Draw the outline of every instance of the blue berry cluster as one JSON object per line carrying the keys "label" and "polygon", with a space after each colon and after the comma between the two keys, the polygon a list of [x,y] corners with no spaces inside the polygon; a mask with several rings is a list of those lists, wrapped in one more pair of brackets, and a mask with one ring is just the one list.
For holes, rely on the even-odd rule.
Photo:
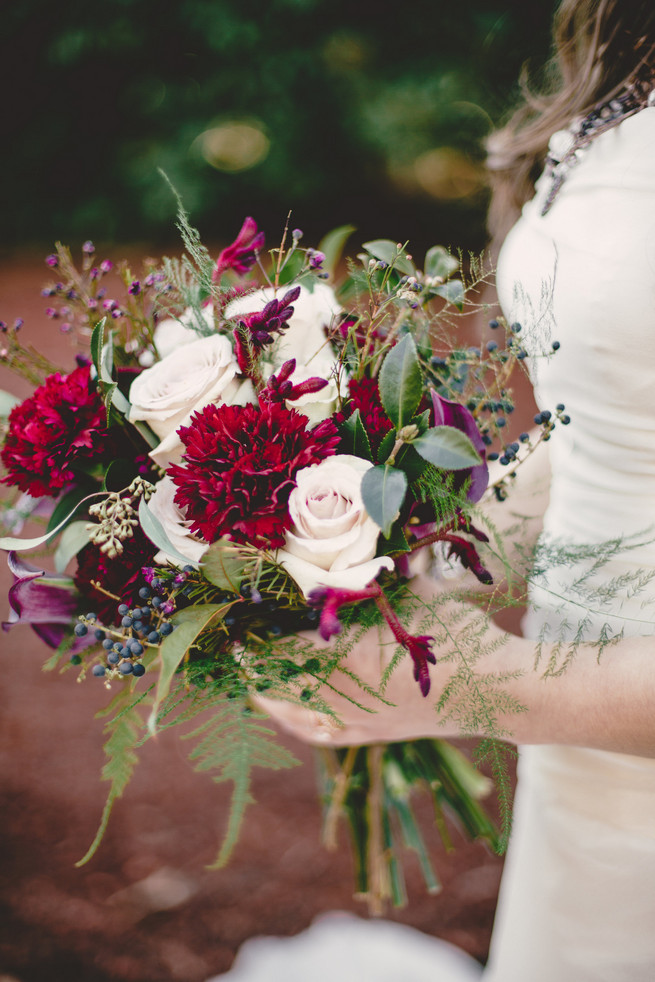
{"label": "blue berry cluster", "polygon": [[[96,641],[100,643],[103,650],[103,659],[95,664],[91,670],[93,675],[106,680],[131,676],[138,678],[147,672],[142,659],[148,647],[157,647],[175,628],[168,618],[177,609],[167,581],[153,575],[149,577],[150,582],[139,589],[139,599],[143,601],[141,606],[130,607],[125,603],[120,603],[117,608],[120,627],[96,627],[97,615],[93,612],[80,615],[74,629],[75,637],[86,637],[92,630]],[[193,571],[192,567],[188,567],[182,574],[175,573],[173,578],[174,586],[178,587],[185,581],[189,571]],[[82,662],[81,656],[75,655],[70,659],[75,665]]]}

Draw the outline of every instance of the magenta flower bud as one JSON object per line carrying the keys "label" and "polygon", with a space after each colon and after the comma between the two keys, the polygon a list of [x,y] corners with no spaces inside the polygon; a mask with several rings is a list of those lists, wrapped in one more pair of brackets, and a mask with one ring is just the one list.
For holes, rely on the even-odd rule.
{"label": "magenta flower bud", "polygon": [[56,308],[48,307],[45,311],[46,316],[50,318],[55,319],[59,316],[59,312]]}
{"label": "magenta flower bud", "polygon": [[100,269],[102,273],[107,273],[111,271],[114,267],[114,263],[110,260],[103,260],[100,264]]}
{"label": "magenta flower bud", "polygon": [[48,266],[52,268],[57,268],[59,264],[59,260],[56,254],[51,254],[46,257],[45,261]]}
{"label": "magenta flower bud", "polygon": [[91,240],[86,240],[82,246],[82,251],[86,254],[93,254],[95,251],[95,246]]}

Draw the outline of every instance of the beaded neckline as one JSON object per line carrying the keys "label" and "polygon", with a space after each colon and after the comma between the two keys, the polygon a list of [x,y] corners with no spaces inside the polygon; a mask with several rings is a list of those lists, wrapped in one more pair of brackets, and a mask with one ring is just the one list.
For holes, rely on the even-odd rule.
{"label": "beaded neckline", "polygon": [[628,84],[623,92],[612,99],[598,104],[583,118],[574,120],[567,130],[561,130],[551,142],[545,166],[545,177],[550,180],[550,187],[541,211],[542,216],[546,215],[552,206],[558,193],[571,171],[583,158],[589,146],[597,136],[647,107],[655,106],[655,77],[650,72],[647,77],[637,77]]}

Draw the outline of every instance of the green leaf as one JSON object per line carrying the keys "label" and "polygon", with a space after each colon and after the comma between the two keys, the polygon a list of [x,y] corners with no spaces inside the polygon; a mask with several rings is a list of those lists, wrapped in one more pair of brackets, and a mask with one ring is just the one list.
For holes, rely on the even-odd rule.
{"label": "green leaf", "polygon": [[346,454],[350,454],[373,462],[373,457],[370,443],[368,435],[362,422],[359,408],[341,425],[341,435],[342,445],[339,450]]}
{"label": "green leaf", "polygon": [[481,463],[480,455],[467,435],[454,427],[444,425],[428,429],[424,434],[413,441],[412,446],[424,459],[441,469],[452,471],[466,469]]}
{"label": "green leaf", "polygon": [[3,390],[0,390],[0,418],[7,418],[13,408],[21,402],[19,398]]}
{"label": "green leaf", "polygon": [[344,225],[331,230],[323,237],[318,246],[318,251],[322,252],[326,257],[323,266],[327,272],[334,274],[342,255],[346,243],[348,239],[356,230],[355,226],[349,225]]}
{"label": "green leaf", "polygon": [[77,521],[67,525],[62,534],[57,548],[54,555],[55,568],[57,572],[63,572],[71,559],[90,541],[86,521]]}
{"label": "green leaf", "polygon": [[410,335],[406,335],[386,355],[379,374],[378,385],[382,404],[387,414],[398,430],[409,422],[419,406],[422,395],[422,375],[415,344]]}
{"label": "green leaf", "polygon": [[367,512],[380,527],[385,537],[389,538],[392,526],[396,520],[405,498],[408,484],[406,475],[402,471],[390,466],[375,466],[364,473],[361,488],[362,498]]}
{"label": "green leaf", "polygon": [[139,503],[139,519],[143,532],[157,548],[165,552],[170,559],[176,561],[182,566],[189,565],[197,567],[198,563],[181,554],[171,542],[160,521],[149,507],[143,496]]}
{"label": "green leaf", "polygon": [[112,783],[102,815],[99,827],[93,842],[84,857],[75,864],[78,868],[85,865],[93,856],[97,850],[105,833],[113,806],[116,800],[121,797],[131,778],[138,759],[135,750],[142,724],[142,718],[136,707],[147,697],[148,692],[140,694],[130,705],[125,707],[121,704],[133,694],[127,686],[118,695],[112,704],[120,709],[116,716],[105,725],[104,732],[110,736],[104,747],[105,754],[109,758],[102,770],[102,779]]}
{"label": "green leaf", "polygon": [[454,272],[459,269],[460,265],[459,260],[452,255],[447,249],[442,246],[433,246],[427,251],[424,262],[424,271],[426,276],[431,277],[440,277],[445,280]]}
{"label": "green leaf", "polygon": [[460,312],[463,308],[465,299],[465,290],[462,281],[455,279],[447,282],[442,285],[429,288],[430,292],[443,298],[448,302],[456,306]]}
{"label": "green leaf", "polygon": [[392,452],[396,441],[396,434],[394,430],[390,430],[384,437],[381,442],[378,452],[378,460],[382,462],[386,461]]}
{"label": "green leaf", "polygon": [[246,563],[241,554],[238,547],[230,540],[226,538],[221,538],[210,546],[202,560],[202,571],[206,578],[214,585],[223,590],[234,593],[239,592]]}
{"label": "green leaf", "polygon": [[114,354],[113,335],[111,329],[107,334],[101,349],[99,370],[99,378],[104,382],[109,383],[113,383],[114,366]]}
{"label": "green leaf", "polygon": [[421,435],[429,428],[432,410],[428,408],[418,416],[416,416],[410,421],[417,426]]}
{"label": "green leaf", "polygon": [[390,240],[379,239],[371,241],[363,244],[363,248],[374,258],[382,261],[393,267],[399,271],[407,275],[414,275],[416,272],[414,265],[408,260],[404,254],[399,257],[397,244]]}
{"label": "green leaf", "polygon": [[394,524],[391,529],[391,533],[387,539],[380,539],[378,546],[378,555],[390,555],[398,553],[406,553],[410,551],[410,548],[403,530],[398,524]]}
{"label": "green leaf", "polygon": [[212,621],[221,617],[229,608],[229,604],[209,604],[192,606],[177,612],[170,618],[176,629],[165,638],[160,647],[161,666],[153,708],[148,721],[148,731],[153,736],[156,732],[158,711],[163,699],[167,696],[174,675],[187,653],[203,630],[207,628]]}
{"label": "green leaf", "polygon": [[106,323],[106,317],[99,322],[94,326],[90,344],[90,355],[99,378],[101,375],[101,358],[104,342],[104,331]]}
{"label": "green leaf", "polygon": [[211,778],[217,783],[232,781],[233,789],[228,826],[220,851],[215,861],[209,868],[216,869],[225,866],[236,843],[246,807],[254,801],[250,790],[252,769],[257,766],[275,769],[288,768],[296,765],[300,762],[287,750],[274,742],[275,731],[264,723],[264,717],[254,713],[242,702],[234,700],[220,702],[218,710],[211,719],[192,732],[184,735],[182,739],[201,739],[190,754],[192,760],[196,761],[196,771],[215,771]]}
{"label": "green leaf", "polygon": [[405,473],[410,483],[418,479],[423,473],[428,465],[427,461],[417,453],[412,444],[404,444],[399,451],[395,460],[394,466]]}

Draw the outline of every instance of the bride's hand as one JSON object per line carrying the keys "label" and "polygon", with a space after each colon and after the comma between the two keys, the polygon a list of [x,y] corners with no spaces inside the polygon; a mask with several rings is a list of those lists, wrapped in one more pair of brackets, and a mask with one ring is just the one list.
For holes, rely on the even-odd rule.
{"label": "bride's hand", "polygon": [[[370,629],[353,646],[344,662],[334,671],[327,684],[321,686],[318,695],[334,712],[335,716],[316,712],[284,700],[258,696],[253,699],[256,706],[279,723],[284,729],[302,741],[314,744],[342,746],[398,741],[425,737],[456,736],[460,731],[454,723],[441,721],[436,706],[444,685],[452,675],[454,668],[452,661],[441,660],[438,644],[432,646],[438,663],[430,666],[431,689],[427,697],[423,696],[414,678],[412,659],[408,653],[393,670],[383,690],[379,691],[384,672],[399,647],[388,626]],[[427,602],[443,588],[431,577],[417,576],[411,581],[413,591]],[[440,612],[440,620],[447,624],[451,615],[455,615],[455,602],[448,602]],[[426,630],[424,623],[418,633],[440,636],[445,634],[439,624]],[[312,642],[319,647],[328,648],[332,642],[324,642],[317,633],[311,635]],[[350,672],[380,697],[370,694],[349,676]],[[462,603],[457,602],[458,631],[462,629]],[[467,611],[471,620],[480,618],[480,611],[472,606]],[[418,622],[426,615],[424,609],[415,616]],[[487,630],[501,634],[499,629],[490,624]]]}

